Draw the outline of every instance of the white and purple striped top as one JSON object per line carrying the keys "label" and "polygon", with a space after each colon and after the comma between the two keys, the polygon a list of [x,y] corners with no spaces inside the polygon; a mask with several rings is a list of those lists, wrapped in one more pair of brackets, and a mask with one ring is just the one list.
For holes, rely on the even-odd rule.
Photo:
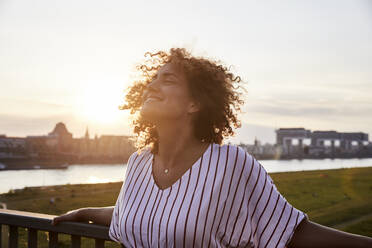
{"label": "white and purple striped top", "polygon": [[152,161],[153,155],[148,148],[140,153],[136,152],[129,158],[126,177],[118,197],[114,210],[109,231],[109,235],[112,240],[119,242],[126,247],[284,247],[291,238],[295,229],[302,220],[308,217],[304,213],[291,206],[277,190],[272,180],[261,164],[252,156],[241,148],[233,145],[225,145],[211,144],[201,157],[171,186],[165,189],[161,189],[156,185],[152,173]]}

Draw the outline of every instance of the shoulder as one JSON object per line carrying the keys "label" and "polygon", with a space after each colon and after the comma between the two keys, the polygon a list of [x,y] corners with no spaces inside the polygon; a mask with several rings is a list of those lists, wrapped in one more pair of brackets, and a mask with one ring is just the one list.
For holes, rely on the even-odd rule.
{"label": "shoulder", "polygon": [[242,166],[251,168],[257,162],[255,158],[243,148],[237,145],[229,144],[217,145],[219,144],[214,144],[215,149],[219,149],[219,152],[222,159],[226,161],[226,165],[229,167],[242,167]]}
{"label": "shoulder", "polygon": [[236,158],[238,155],[238,158],[243,158],[245,157],[250,160],[254,159],[254,157],[243,148],[237,145],[230,144],[226,144],[218,145],[215,144],[215,146],[219,146],[219,148],[222,153],[226,153],[226,155],[230,158]]}
{"label": "shoulder", "polygon": [[143,161],[148,161],[151,155],[151,150],[146,148],[140,150],[138,150],[130,155],[130,156],[127,163],[126,174],[125,178],[132,177],[139,166],[139,165],[143,164]]}
{"label": "shoulder", "polygon": [[128,166],[131,166],[137,162],[135,161],[139,161],[143,159],[143,158],[151,155],[151,149],[147,147],[140,149],[131,154],[128,160]]}

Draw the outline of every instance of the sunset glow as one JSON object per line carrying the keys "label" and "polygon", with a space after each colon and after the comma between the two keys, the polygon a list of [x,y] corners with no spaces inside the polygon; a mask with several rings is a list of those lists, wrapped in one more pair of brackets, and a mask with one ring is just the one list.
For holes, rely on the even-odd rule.
{"label": "sunset glow", "polygon": [[76,114],[85,121],[89,123],[103,124],[107,124],[112,123],[119,121],[120,115],[119,105],[122,103],[121,100],[122,98],[121,91],[115,88],[104,85],[95,86],[93,85],[83,91],[81,96],[76,99],[77,110]]}
{"label": "sunset glow", "polygon": [[0,5],[0,120],[0,134],[11,136],[41,135],[47,133],[58,122],[63,121],[77,137],[84,135],[87,125],[94,134],[133,134],[127,111],[117,110],[123,98],[122,92],[129,86],[131,74],[146,52],[154,52],[175,47],[186,47],[196,56],[203,56],[221,61],[246,82],[244,113],[239,116],[242,121],[242,128],[237,131],[236,142],[252,142],[256,136],[263,141],[274,142],[274,130],[281,127],[302,127],[317,130],[335,130],[343,132],[372,132],[371,70],[370,59],[372,55],[372,16],[370,1],[284,1],[269,3],[262,1],[235,1],[231,3],[216,1],[186,1],[181,9],[176,2],[110,1],[103,8],[101,2],[84,0],[76,2],[66,1],[19,1],[3,0]]}

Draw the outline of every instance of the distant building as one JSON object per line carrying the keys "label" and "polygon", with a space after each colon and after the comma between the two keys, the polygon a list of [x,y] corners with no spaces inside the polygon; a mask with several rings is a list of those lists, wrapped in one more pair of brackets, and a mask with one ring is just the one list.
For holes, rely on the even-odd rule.
{"label": "distant building", "polygon": [[279,158],[282,152],[280,147],[267,143],[263,145],[261,145],[261,143],[256,137],[253,145],[245,144],[240,144],[239,146],[243,148],[249,153],[258,159],[267,158],[273,159],[274,158]]}
{"label": "distant building", "polygon": [[92,162],[96,161],[103,162],[107,161],[108,162],[115,158],[118,161],[126,162],[131,153],[135,152],[134,144],[130,136],[125,136],[103,135],[99,137],[97,135],[92,139],[90,138],[88,128],[86,129],[85,136],[81,138],[73,138],[72,134],[67,129],[64,123],[60,122],[56,124],[53,130],[46,135],[21,137],[6,137],[6,135],[0,135],[0,159],[23,158],[45,160],[61,160],[71,162]]}
{"label": "distant building", "polygon": [[26,155],[26,143],[24,138],[14,137],[6,137],[6,135],[0,135],[0,158],[18,158],[25,157]]}
{"label": "distant building", "polygon": [[130,154],[134,152],[135,151],[133,142],[132,141],[130,136],[121,136],[107,135],[103,135],[97,139],[96,148],[97,146],[97,151],[99,156],[106,156],[111,157],[120,156],[123,154]]}
{"label": "distant building", "polygon": [[53,130],[53,131],[48,134],[49,137],[53,137],[57,139],[57,151],[60,152],[72,152],[73,140],[72,134],[69,132],[68,131],[64,123],[60,122],[59,123],[58,122]]}
{"label": "distant building", "polygon": [[301,157],[305,156],[322,157],[357,156],[367,156],[368,154],[367,144],[369,144],[367,133],[357,132],[339,132],[331,130],[329,131],[312,131],[301,128],[281,128],[276,131],[276,138],[278,146],[282,147],[284,157],[285,156],[294,156]]}
{"label": "distant building", "polygon": [[[304,144],[304,140],[312,138],[311,137],[311,131],[304,128],[281,128],[277,130],[276,131],[276,144],[283,148],[282,149],[283,154],[302,153],[303,151]],[[295,146],[293,144],[293,140],[297,140],[299,145]]]}
{"label": "distant building", "polygon": [[25,139],[26,143],[27,153],[30,157],[35,158],[40,157],[51,156],[57,153],[58,151],[58,138],[54,136],[27,136]]}

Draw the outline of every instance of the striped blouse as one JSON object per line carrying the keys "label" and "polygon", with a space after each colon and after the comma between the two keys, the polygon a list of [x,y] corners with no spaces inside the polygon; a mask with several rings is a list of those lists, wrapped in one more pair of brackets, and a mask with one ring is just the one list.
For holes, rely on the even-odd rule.
{"label": "striped blouse", "polygon": [[261,164],[252,156],[241,148],[233,145],[225,145],[211,144],[201,157],[171,186],[165,189],[160,189],[155,182],[152,173],[152,161],[153,155],[149,149],[132,154],[128,162],[125,178],[114,209],[109,231],[110,238],[126,247],[285,247],[291,238],[297,225],[308,216],[289,204],[283,196],[279,193],[272,180]]}

